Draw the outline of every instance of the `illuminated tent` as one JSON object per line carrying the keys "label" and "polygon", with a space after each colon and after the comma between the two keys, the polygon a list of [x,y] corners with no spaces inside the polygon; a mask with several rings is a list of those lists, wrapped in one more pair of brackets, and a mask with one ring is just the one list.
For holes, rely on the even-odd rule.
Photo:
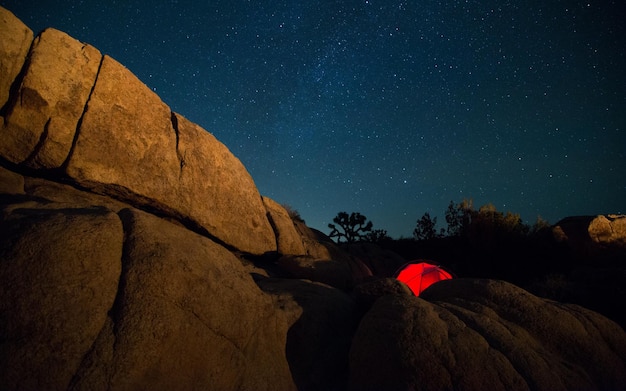
{"label": "illuminated tent", "polygon": [[453,278],[451,274],[440,267],[420,260],[421,261],[413,261],[402,266],[395,275],[396,279],[406,284],[411,289],[415,296],[419,296],[427,287],[439,281]]}

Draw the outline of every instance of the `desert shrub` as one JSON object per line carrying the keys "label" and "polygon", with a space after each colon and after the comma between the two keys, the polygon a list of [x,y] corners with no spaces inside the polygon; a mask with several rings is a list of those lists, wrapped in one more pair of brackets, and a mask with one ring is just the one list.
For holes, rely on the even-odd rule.
{"label": "desert shrub", "polygon": [[293,221],[297,221],[303,223],[305,223],[304,219],[303,219],[298,211],[289,205],[286,204],[282,204],[282,206],[287,212],[290,217]]}
{"label": "desert shrub", "polygon": [[386,230],[381,229],[377,229],[372,231],[365,235],[365,240],[372,243],[378,243],[391,240],[391,238],[388,234]]}

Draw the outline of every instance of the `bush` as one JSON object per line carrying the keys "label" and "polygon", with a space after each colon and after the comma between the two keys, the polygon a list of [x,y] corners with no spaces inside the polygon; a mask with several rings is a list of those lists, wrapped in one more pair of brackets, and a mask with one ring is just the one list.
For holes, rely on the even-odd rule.
{"label": "bush", "polygon": [[304,219],[301,216],[297,210],[286,204],[282,204],[283,208],[285,209],[292,220],[298,222],[305,223]]}

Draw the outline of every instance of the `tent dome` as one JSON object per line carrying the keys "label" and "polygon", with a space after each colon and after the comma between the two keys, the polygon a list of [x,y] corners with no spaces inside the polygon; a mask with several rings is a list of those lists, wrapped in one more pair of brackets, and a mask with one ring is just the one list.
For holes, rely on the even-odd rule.
{"label": "tent dome", "polygon": [[396,279],[406,284],[416,296],[420,296],[421,292],[434,283],[439,281],[453,278],[451,274],[440,267],[440,266],[429,263],[422,260],[416,260],[403,265],[395,274]]}

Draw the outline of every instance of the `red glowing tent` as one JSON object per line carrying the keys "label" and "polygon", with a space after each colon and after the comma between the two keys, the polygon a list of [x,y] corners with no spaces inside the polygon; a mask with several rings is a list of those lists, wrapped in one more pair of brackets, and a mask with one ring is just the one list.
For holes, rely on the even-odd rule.
{"label": "red glowing tent", "polygon": [[427,287],[439,281],[453,278],[451,274],[440,267],[423,261],[413,261],[402,266],[395,275],[396,279],[404,283],[411,289],[415,296],[419,296]]}

